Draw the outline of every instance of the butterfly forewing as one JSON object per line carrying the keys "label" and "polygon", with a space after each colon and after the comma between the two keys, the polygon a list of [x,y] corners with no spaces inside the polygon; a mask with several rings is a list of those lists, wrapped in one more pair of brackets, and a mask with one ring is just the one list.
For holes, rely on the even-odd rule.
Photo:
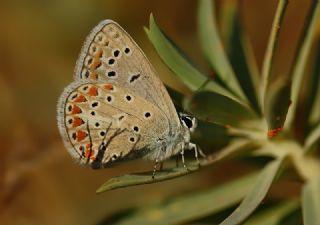
{"label": "butterfly forewing", "polygon": [[129,35],[116,23],[110,20],[105,20],[96,26],[88,36],[82,49],[75,69],[75,79],[80,80],[103,81],[111,83],[123,88],[130,90],[134,96],[139,96],[159,108],[166,117],[170,119],[170,130],[178,127],[180,123],[173,104],[165,88],[161,81],[157,76],[154,69],[142,51]]}
{"label": "butterfly forewing", "polygon": [[69,151],[74,158],[78,159],[80,163],[90,165],[94,168],[100,168],[116,161],[125,159],[129,155],[133,157],[143,157],[145,150],[155,143],[158,138],[168,133],[169,125],[169,121],[157,107],[139,96],[135,95],[129,90],[115,85],[115,84],[103,82],[76,81],[66,88],[59,101],[58,108],[59,127],[67,147]]}

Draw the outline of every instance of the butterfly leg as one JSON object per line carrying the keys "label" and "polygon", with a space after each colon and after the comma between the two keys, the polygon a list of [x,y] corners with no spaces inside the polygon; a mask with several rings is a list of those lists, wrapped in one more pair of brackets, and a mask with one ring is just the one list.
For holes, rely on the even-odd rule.
{"label": "butterfly leg", "polygon": [[198,155],[199,154],[204,158],[206,158],[206,156],[203,152],[197,145],[193,143],[189,143],[188,145],[188,149],[193,150],[194,150],[196,160],[198,164],[199,167],[200,165],[200,163]]}
{"label": "butterfly leg", "polygon": [[157,169],[157,167],[159,163],[158,157],[155,161],[154,167],[153,170],[152,179],[154,180]]}
{"label": "butterfly leg", "polygon": [[185,163],[184,153],[184,149],[182,149],[180,153],[181,155],[182,163],[184,168],[188,170],[189,170]]}

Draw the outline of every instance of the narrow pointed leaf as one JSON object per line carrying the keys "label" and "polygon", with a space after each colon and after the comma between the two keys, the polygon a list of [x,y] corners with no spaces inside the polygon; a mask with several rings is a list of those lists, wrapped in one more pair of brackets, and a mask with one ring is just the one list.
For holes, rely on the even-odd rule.
{"label": "narrow pointed leaf", "polygon": [[240,99],[245,100],[245,96],[239,84],[225,52],[224,51],[218,32],[216,21],[214,8],[214,4],[212,4],[212,0],[200,0],[199,4],[198,17],[198,23],[201,46],[209,62],[216,73],[217,77],[226,87],[237,95]]}
{"label": "narrow pointed leaf", "polygon": [[247,108],[239,103],[225,96],[221,95],[211,92],[196,92],[191,98],[187,99],[184,105],[186,110],[192,113],[199,118],[206,121],[223,125],[238,126],[245,123],[246,121],[255,119],[257,118],[255,114]]}
{"label": "narrow pointed leaf", "polygon": [[284,218],[290,213],[296,210],[300,206],[300,202],[297,200],[291,200],[286,202],[285,202],[265,210],[257,214],[251,218],[246,222],[242,225],[279,225],[283,218]]}
{"label": "narrow pointed leaf", "polygon": [[252,174],[238,179],[236,180],[208,190],[173,198],[166,202],[154,205],[150,205],[146,208],[142,208],[133,213],[128,217],[123,218],[112,224],[116,225],[143,224],[163,225],[176,224],[181,224],[188,221],[203,217],[230,207],[240,201],[250,188],[252,182],[255,182],[257,178],[257,174]]}
{"label": "narrow pointed leaf", "polygon": [[96,193],[100,193],[111,190],[130,186],[133,186],[145,184],[149,184],[162,181],[171,179],[185,175],[193,172],[199,169],[199,166],[195,163],[191,164],[188,164],[188,169],[182,167],[170,169],[169,170],[157,171],[156,175],[153,180],[152,175],[153,171],[144,172],[140,173],[123,175],[121,176],[112,178],[102,185],[96,192]]}
{"label": "narrow pointed leaf", "polygon": [[278,44],[278,40],[280,29],[281,29],[284,16],[288,4],[288,0],[279,0],[277,8],[274,19],[272,25],[270,34],[263,62],[262,69],[262,86],[260,96],[261,105],[263,108],[264,104],[264,101],[267,90],[268,85],[271,75],[273,67],[274,59],[275,52]]}
{"label": "narrow pointed leaf", "polygon": [[269,138],[272,138],[279,134],[283,129],[284,124],[286,120],[287,113],[291,104],[290,98],[291,86],[291,82],[287,82],[286,80],[280,80],[276,83],[273,83],[269,89],[269,93],[265,97],[265,116],[267,120],[268,128],[268,132],[267,134]]}
{"label": "narrow pointed leaf", "polygon": [[[132,186],[155,183],[183,176],[191,173],[201,169],[195,161],[191,163],[187,162],[188,170],[184,168],[175,168],[162,171],[157,171],[156,175],[154,179],[152,179],[152,175],[153,171],[144,172],[140,173],[133,174],[129,174],[116,177],[110,179],[102,185],[96,192],[100,193],[111,190],[116,189]],[[202,167],[219,162],[230,158],[247,151],[253,150],[258,148],[261,144],[257,141],[240,140],[236,139],[229,145],[218,152],[212,155],[208,155],[207,158],[200,161]]]}
{"label": "narrow pointed leaf", "polygon": [[[149,39],[155,48],[157,52],[166,65],[174,72],[187,87],[194,91],[199,89],[203,84],[207,82],[209,78],[202,73],[196,68],[193,65],[185,56],[181,50],[163,33],[157,25],[152,14],[150,16],[149,29],[146,28],[145,30]],[[215,82],[210,80],[205,87],[207,89],[227,96],[232,97],[232,94]]]}
{"label": "narrow pointed leaf", "polygon": [[292,106],[288,114],[288,118],[286,123],[286,127],[291,127],[295,113],[296,112],[299,93],[301,90],[301,84],[310,51],[312,45],[312,41],[315,36],[316,32],[318,32],[318,25],[319,25],[318,21],[320,17],[320,5],[318,0],[313,0],[310,9],[307,19],[307,23],[306,24],[295,55],[291,69],[290,73],[292,77],[292,90],[291,94]]}
{"label": "narrow pointed leaf", "polygon": [[315,144],[320,142],[320,122],[310,133],[307,138],[305,144],[305,152],[307,153],[312,150],[312,148]]}
{"label": "narrow pointed leaf", "polygon": [[320,62],[320,37],[317,37],[316,46],[316,55],[313,63],[314,63],[312,74],[312,77],[310,83],[310,90],[308,95],[311,96],[307,99],[308,103],[306,106],[306,120],[308,121],[309,125],[313,126],[319,122],[320,122]]}
{"label": "narrow pointed leaf", "polygon": [[320,179],[319,177],[312,180],[311,180],[304,186],[302,196],[303,220],[305,225],[313,225],[320,224]]}
{"label": "narrow pointed leaf", "polygon": [[316,92],[312,107],[311,106],[311,111],[309,121],[311,125],[314,125],[320,122],[320,90],[320,78],[319,80],[317,90],[317,92]]}
{"label": "narrow pointed leaf", "polygon": [[220,225],[237,225],[244,221],[261,203],[265,197],[273,182],[275,180],[283,162],[283,159],[280,158],[268,164],[259,175],[256,181],[252,184],[252,188],[247,194],[241,203],[234,212],[223,221]]}
{"label": "narrow pointed leaf", "polygon": [[234,9],[233,13],[234,13],[231,33],[230,40],[230,50],[229,48],[230,56],[230,61],[234,70],[236,74],[241,87],[250,103],[252,107],[257,113],[261,115],[261,110],[258,101],[258,83],[260,78],[258,74],[256,62],[253,57],[253,55],[248,38],[244,34],[241,24],[241,19],[238,11]]}

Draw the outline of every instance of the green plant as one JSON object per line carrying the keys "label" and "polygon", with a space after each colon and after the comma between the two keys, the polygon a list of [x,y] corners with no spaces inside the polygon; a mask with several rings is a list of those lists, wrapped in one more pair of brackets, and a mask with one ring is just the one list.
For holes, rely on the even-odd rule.
{"label": "green plant", "polygon": [[[144,30],[161,58],[167,65],[194,94],[184,97],[174,91],[172,97],[186,109],[202,121],[195,136],[199,143],[212,144],[224,136],[227,144],[218,152],[201,161],[202,167],[242,156],[240,160],[257,160],[263,156],[268,158],[260,171],[256,172],[202,192],[180,196],[164,203],[154,205],[146,209],[138,210],[114,224],[178,224],[212,216],[241,202],[237,208],[219,224],[225,225],[240,224],[246,220],[245,225],[266,224],[299,224],[299,220],[308,225],[320,224],[320,166],[319,155],[320,129],[320,63],[320,37],[316,32],[317,23],[320,18],[320,1],[313,0],[289,74],[273,74],[274,59],[279,33],[289,0],[279,0],[272,27],[260,76],[251,51],[250,45],[241,27],[240,19],[235,2],[226,3],[226,45],[224,49],[217,29],[213,0],[199,0],[198,22],[200,41],[205,55],[216,75],[213,80],[194,67],[178,48],[159,28],[151,14],[149,28]],[[179,167],[164,171],[159,171],[153,181],[150,174],[133,174],[112,178],[98,189],[98,193],[113,189],[171,179],[200,170],[196,163],[189,163],[189,171]],[[264,199],[272,184],[291,171],[296,174],[302,187],[301,199],[296,198],[283,201],[255,211]],[[307,90],[309,97],[301,101],[302,79],[309,80]],[[297,106],[303,107],[303,118],[298,120]],[[311,72],[307,74],[305,69],[308,61],[313,61]],[[159,212],[160,216],[155,220],[150,217],[153,212]],[[310,49],[315,46],[315,56],[311,58]],[[200,221],[205,224],[211,219]],[[288,222],[292,216],[295,222]],[[224,50],[228,50],[228,56]]]}

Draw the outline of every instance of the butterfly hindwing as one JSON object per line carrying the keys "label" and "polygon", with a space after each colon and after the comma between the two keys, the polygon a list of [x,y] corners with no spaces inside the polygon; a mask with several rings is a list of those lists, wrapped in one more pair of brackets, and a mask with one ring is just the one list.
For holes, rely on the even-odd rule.
{"label": "butterfly hindwing", "polygon": [[151,150],[158,137],[168,132],[169,126],[169,122],[159,109],[144,99],[131,93],[129,90],[119,87],[114,84],[104,82],[76,81],[67,87],[62,95],[58,104],[58,125],[67,148],[73,157],[81,163],[90,165],[94,168],[99,168],[107,166],[113,162],[124,160],[130,155],[130,157],[143,157],[143,154]]}

